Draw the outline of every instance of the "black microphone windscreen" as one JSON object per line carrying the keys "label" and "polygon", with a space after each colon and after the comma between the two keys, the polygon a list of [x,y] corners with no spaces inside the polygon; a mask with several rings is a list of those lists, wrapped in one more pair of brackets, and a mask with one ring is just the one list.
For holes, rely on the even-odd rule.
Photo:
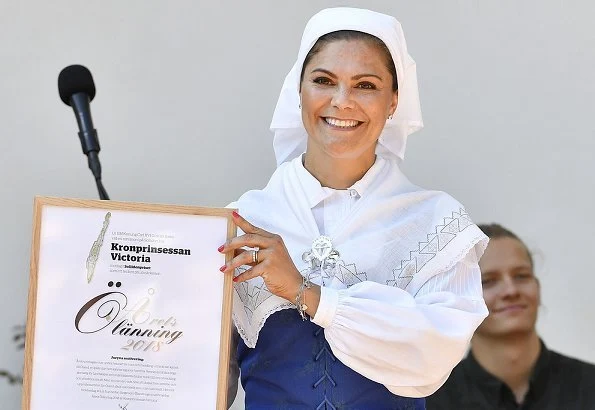
{"label": "black microphone windscreen", "polygon": [[65,104],[70,105],[70,99],[73,94],[82,92],[88,94],[90,102],[94,98],[96,91],[93,79],[90,71],[85,67],[81,65],[72,65],[63,69],[60,73],[58,79],[58,85],[60,97]]}

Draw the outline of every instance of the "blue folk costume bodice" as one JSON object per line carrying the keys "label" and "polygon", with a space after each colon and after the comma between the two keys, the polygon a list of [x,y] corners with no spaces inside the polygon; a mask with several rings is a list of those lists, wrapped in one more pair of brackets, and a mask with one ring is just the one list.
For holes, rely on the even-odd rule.
{"label": "blue folk costume bodice", "polygon": [[242,383],[246,392],[245,402],[246,410],[298,410],[305,409],[328,410],[390,410],[425,410],[425,399],[404,398],[393,394],[383,385],[369,380],[346,366],[335,357],[325,339],[323,329],[310,321],[303,321],[294,309],[278,311],[270,316],[261,331],[256,348],[249,348],[241,339],[237,351]]}

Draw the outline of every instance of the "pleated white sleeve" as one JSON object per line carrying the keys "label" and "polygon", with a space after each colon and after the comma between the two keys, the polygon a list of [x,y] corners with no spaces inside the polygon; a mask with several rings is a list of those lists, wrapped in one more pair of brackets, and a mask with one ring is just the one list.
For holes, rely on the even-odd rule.
{"label": "pleated white sleeve", "polygon": [[415,296],[402,289],[367,281],[357,284],[345,289],[322,288],[319,307],[312,321],[324,328],[325,336],[334,354],[341,362],[362,375],[385,386],[394,394],[407,397],[426,397],[433,393],[445,382],[454,366],[464,357],[472,334],[486,316],[488,312],[482,296],[481,277],[475,250],[473,248],[452,270],[433,276],[420,289]]}

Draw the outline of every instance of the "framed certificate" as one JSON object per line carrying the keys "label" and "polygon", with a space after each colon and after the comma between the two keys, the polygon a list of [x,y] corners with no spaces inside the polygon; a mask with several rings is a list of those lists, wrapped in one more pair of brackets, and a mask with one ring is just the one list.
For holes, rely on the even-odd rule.
{"label": "framed certificate", "polygon": [[229,209],[37,197],[35,201],[27,325],[22,410],[56,410],[69,409],[102,410],[227,409],[227,376],[230,351],[232,287],[231,274],[224,275],[218,270],[227,258],[216,249],[237,232]]}

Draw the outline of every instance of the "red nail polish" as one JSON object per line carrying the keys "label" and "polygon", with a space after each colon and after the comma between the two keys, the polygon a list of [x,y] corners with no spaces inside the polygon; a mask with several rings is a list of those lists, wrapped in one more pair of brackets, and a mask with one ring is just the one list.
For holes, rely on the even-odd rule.
{"label": "red nail polish", "polygon": [[238,218],[240,216],[239,213],[238,213],[235,211],[233,211],[232,214],[235,218]]}
{"label": "red nail polish", "polygon": [[227,266],[228,265],[224,265],[220,267],[220,271],[223,272],[226,270]]}
{"label": "red nail polish", "polygon": [[218,249],[219,252],[222,252],[224,248],[224,245],[221,245]]}
{"label": "red nail polish", "polygon": [[238,281],[238,277],[234,277],[233,280],[233,282],[237,282]]}

